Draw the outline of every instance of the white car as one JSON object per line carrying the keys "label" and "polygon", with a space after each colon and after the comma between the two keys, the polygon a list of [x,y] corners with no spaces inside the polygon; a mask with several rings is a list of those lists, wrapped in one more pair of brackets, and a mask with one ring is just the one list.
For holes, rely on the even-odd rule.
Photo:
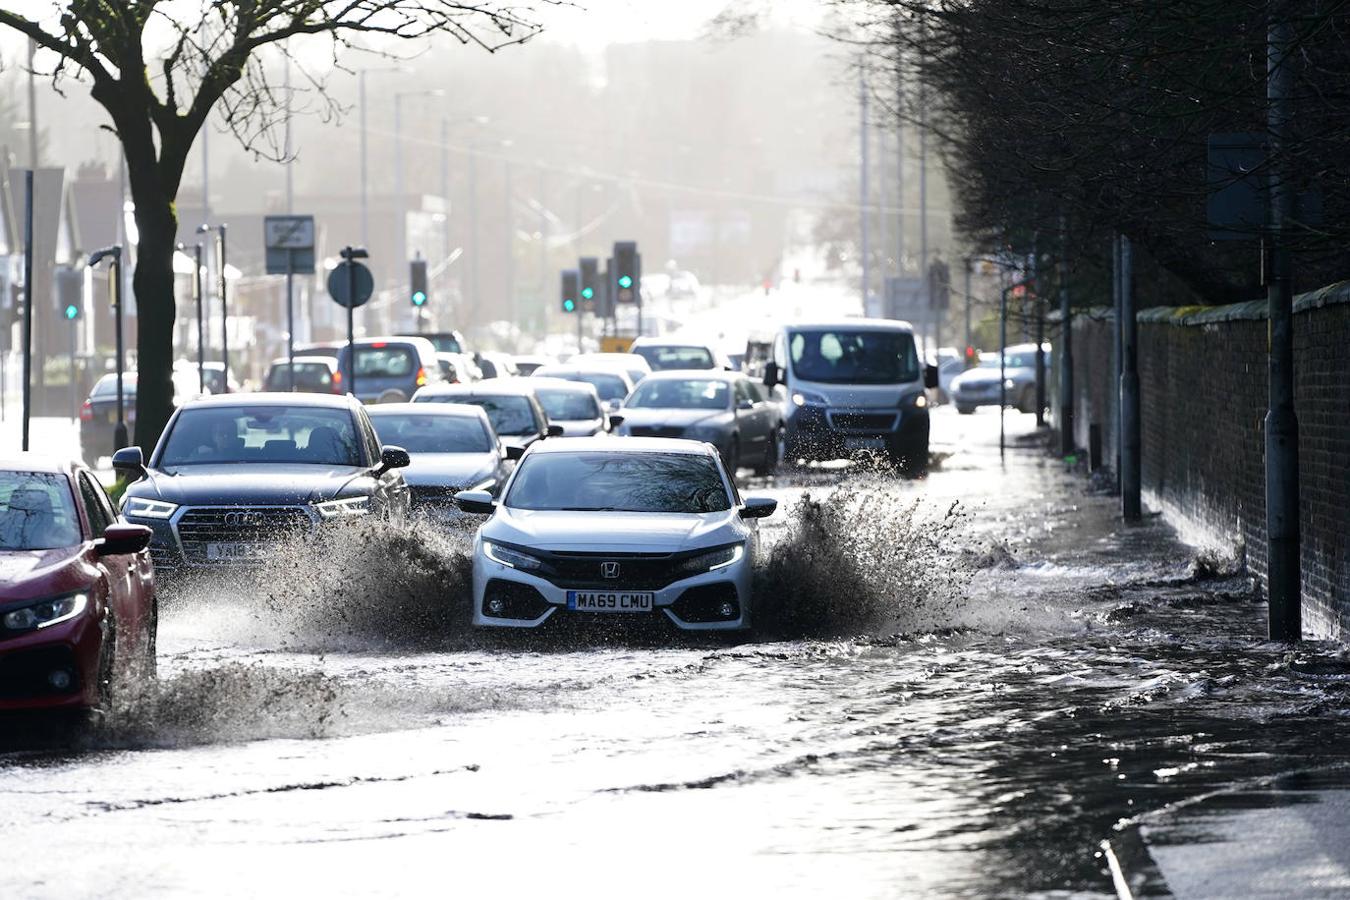
{"label": "white car", "polygon": [[600,437],[551,440],[531,446],[513,473],[497,504],[487,492],[469,491],[455,495],[463,511],[491,515],[476,534],[473,555],[474,625],[482,627],[536,628],[554,619],[610,617],[631,622],[666,620],[680,630],[699,631],[746,629],[751,625],[753,568],[758,546],[757,520],[775,512],[775,499],[741,499],[714,448],[704,443],[674,439],[633,438],[617,441]]}

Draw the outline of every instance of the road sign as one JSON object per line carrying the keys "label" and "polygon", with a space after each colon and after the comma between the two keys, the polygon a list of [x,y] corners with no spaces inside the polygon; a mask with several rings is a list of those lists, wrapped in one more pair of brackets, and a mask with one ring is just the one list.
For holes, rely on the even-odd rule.
{"label": "road sign", "polygon": [[635,339],[631,336],[603,335],[600,339],[600,352],[609,353],[626,353],[630,352]]}
{"label": "road sign", "polygon": [[315,270],[314,246],[315,242],[314,216],[299,216],[267,216],[264,220],[264,230],[266,254],[266,274],[311,273]]}
{"label": "road sign", "polygon": [[1207,142],[1208,160],[1208,195],[1206,205],[1208,235],[1211,240],[1260,240],[1266,223],[1266,196],[1265,185],[1267,158],[1266,135],[1262,133],[1226,133],[1210,135]]}
{"label": "road sign", "polygon": [[[327,290],[336,303],[344,307],[360,307],[368,301],[373,293],[374,281],[370,271],[363,263],[344,260],[333,269],[327,280]],[[350,267],[355,267],[355,302],[349,302],[351,278],[349,271]]]}

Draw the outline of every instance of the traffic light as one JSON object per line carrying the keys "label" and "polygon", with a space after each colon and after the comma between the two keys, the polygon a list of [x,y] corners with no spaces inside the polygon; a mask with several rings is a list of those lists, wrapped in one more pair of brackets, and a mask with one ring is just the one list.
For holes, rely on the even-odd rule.
{"label": "traffic light", "polygon": [[579,275],[578,270],[563,270],[561,274],[561,311],[565,314],[572,314],[578,312],[578,293]]}
{"label": "traffic light", "polygon": [[410,261],[410,295],[412,305],[416,308],[420,308],[426,305],[428,301],[428,285],[427,260],[418,258]]}
{"label": "traffic light", "polygon": [[617,289],[615,300],[617,304],[630,304],[638,301],[641,276],[641,260],[637,250],[637,243],[632,241],[621,241],[614,244],[613,251],[615,285]]}
{"label": "traffic light", "polygon": [[63,266],[56,269],[54,273],[58,313],[67,321],[74,321],[81,318],[84,306],[85,272],[83,268],[77,269]]}
{"label": "traffic light", "polygon": [[601,289],[601,282],[598,270],[598,259],[594,257],[584,257],[579,260],[579,286],[582,312],[596,313],[598,296]]}

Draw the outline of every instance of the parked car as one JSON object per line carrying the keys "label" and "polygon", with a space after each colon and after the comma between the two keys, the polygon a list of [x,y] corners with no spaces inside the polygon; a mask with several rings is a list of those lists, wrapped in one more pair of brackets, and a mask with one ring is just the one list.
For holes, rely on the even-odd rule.
{"label": "parked car", "polygon": [[[93,465],[102,457],[111,455],[116,449],[117,398],[116,373],[102,376],[94,385],[88,398],[83,402],[79,415],[79,441],[81,458]],[[177,407],[189,399],[200,395],[198,373],[194,366],[191,370],[176,368],[172,371],[173,405]],[[136,417],[137,373],[133,371],[123,374],[123,408],[129,436],[133,433]]]}
{"label": "parked car", "polygon": [[[971,414],[980,406],[999,406],[1001,396],[1005,397],[1008,405],[1025,413],[1035,412],[1036,400],[1036,344],[1020,344],[1008,346],[1003,357],[997,352],[982,353],[978,367],[970,369],[953,379],[951,393],[954,404],[959,414]],[[1047,374],[1051,371],[1051,348],[1048,343],[1043,345],[1045,370]],[[1006,384],[1000,391],[1000,381]]]}
{"label": "parked car", "polygon": [[[436,358],[436,350],[429,340],[419,337],[361,339],[354,344],[356,363],[354,377],[357,398],[366,403],[407,402],[419,388],[441,382],[440,367]],[[345,389],[351,391],[353,375],[345,343],[339,351],[339,368]]]}
{"label": "parked car", "polygon": [[59,461],[47,454],[21,454],[0,461],[0,564],[5,574],[0,583],[0,711],[108,708],[114,694],[130,676],[153,677],[155,671],[157,616],[156,584],[148,547],[152,532],[146,527],[121,521],[94,473],[78,462]]}
{"label": "parked car", "polygon": [[335,359],[324,357],[306,357],[296,356],[293,369],[288,358],[280,358],[273,361],[264,380],[263,390],[270,392],[288,392],[292,390],[297,392],[343,394],[342,377]]}
{"label": "parked car", "polygon": [[687,441],[636,439],[625,441],[579,438],[538,444],[525,454],[497,503],[486,492],[462,492],[455,499],[465,512],[491,515],[476,534],[473,554],[474,626],[536,628],[550,621],[613,615],[634,622],[667,622],[684,631],[748,629],[752,620],[754,566],[758,550],[757,519],[772,514],[778,504],[773,499],[742,500],[717,454],[708,446]]}
{"label": "parked car", "polygon": [[388,445],[397,445],[407,451],[412,462],[402,473],[410,489],[411,510],[439,517],[459,514],[453,503],[454,494],[462,490],[485,490],[496,496],[510,470],[508,461],[516,451],[507,450],[494,430],[484,410],[478,406],[448,403],[382,404],[369,409],[368,414],[380,440]]}
{"label": "parked car", "polygon": [[633,382],[622,369],[592,365],[573,365],[569,363],[542,367],[536,370],[532,377],[557,379],[587,383],[595,387],[607,411],[612,412],[618,409],[633,388]]}
{"label": "parked car", "polygon": [[925,388],[937,386],[937,368],[920,364],[911,326],[901,321],[859,318],[834,322],[802,323],[783,327],[774,339],[772,358],[765,365],[764,384],[771,389],[782,384],[787,459],[834,459],[862,449],[885,453],[894,464],[909,472],[921,471],[927,466],[929,439],[929,408]]}
{"label": "parked car", "polygon": [[645,379],[626,400],[619,414],[611,417],[616,435],[689,439],[709,443],[717,449],[727,469],[733,473],[742,466],[752,467],[757,475],[769,475],[782,459],[783,425],[781,409],[760,386],[741,373],[706,370],[657,372]]}
{"label": "parked car", "polygon": [[475,355],[475,361],[478,365],[484,379],[517,377],[520,373],[515,365],[514,359],[508,354],[497,352],[483,352]]}
{"label": "parked car", "polygon": [[413,403],[463,403],[483,407],[494,429],[507,447],[522,451],[535,442],[549,436],[559,436],[564,432],[560,425],[551,425],[536,393],[534,379],[488,379],[468,385],[435,385],[419,390],[413,397]]}
{"label": "parked car", "polygon": [[594,385],[585,382],[546,378],[538,378],[535,391],[546,412],[550,423],[561,426],[565,437],[586,437],[607,432],[609,425],[609,420],[604,406]]}
{"label": "parked car", "polygon": [[207,397],[189,402],[175,411],[147,463],[139,447],[122,448],[113,457],[114,470],[130,483],[122,498],[122,512],[128,521],[150,527],[155,532],[150,546],[157,572],[175,574],[259,564],[269,560],[281,540],[349,517],[375,515],[398,521],[408,512],[410,494],[400,470],[410,464],[407,452],[396,446],[382,446],[364,408],[349,395],[255,393]]}
{"label": "parked car", "polygon": [[733,370],[733,366],[728,358],[712,344],[673,336],[654,337],[644,336],[633,341],[631,352],[644,358],[653,372],[667,370],[714,369]]}
{"label": "parked car", "polygon": [[305,343],[296,345],[294,351],[296,356],[315,357],[323,357],[330,358],[336,361],[340,358],[346,346],[346,341],[335,342]]}
{"label": "parked car", "polygon": [[467,343],[461,333],[456,330],[449,331],[408,333],[398,333],[396,337],[416,337],[428,340],[432,343],[438,353],[445,352],[458,354],[467,352]]}
{"label": "parked car", "polygon": [[653,371],[645,358],[635,353],[615,353],[599,352],[577,354],[567,361],[568,365],[580,367],[600,366],[606,368],[619,368],[626,372],[634,386]]}

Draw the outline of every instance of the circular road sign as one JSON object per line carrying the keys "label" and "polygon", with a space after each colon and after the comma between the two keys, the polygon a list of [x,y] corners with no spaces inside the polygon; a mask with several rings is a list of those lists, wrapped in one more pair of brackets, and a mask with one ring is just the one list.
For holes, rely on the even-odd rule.
{"label": "circular road sign", "polygon": [[[327,281],[327,290],[336,303],[344,307],[359,307],[365,304],[372,296],[374,284],[372,274],[366,266],[359,262],[344,260],[331,271]],[[355,298],[351,298],[352,277],[350,267],[355,267]]]}

